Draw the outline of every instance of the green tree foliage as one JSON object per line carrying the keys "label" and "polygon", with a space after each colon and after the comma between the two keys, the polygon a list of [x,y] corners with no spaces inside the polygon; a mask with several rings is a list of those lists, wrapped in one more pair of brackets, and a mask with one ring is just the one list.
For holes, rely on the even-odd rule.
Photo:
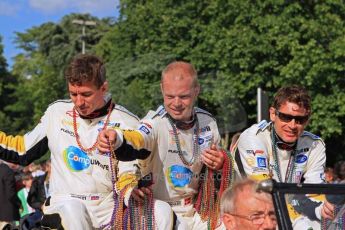
{"label": "green tree foliage", "polygon": [[13,72],[18,82],[8,89],[15,90],[11,97],[17,99],[9,107],[9,112],[22,114],[22,118],[18,117],[13,123],[20,130],[35,124],[48,104],[58,98],[65,97],[66,87],[63,76],[63,71],[70,58],[81,51],[81,27],[72,23],[72,19],[83,19],[97,21],[97,27],[87,27],[87,51],[94,52],[105,59],[110,89],[116,102],[125,106],[140,116],[162,103],[159,87],[161,70],[172,60],[184,60],[192,62],[197,68],[202,86],[202,92],[198,102],[200,106],[215,114],[224,133],[244,128],[230,124],[245,123],[248,116],[248,126],[256,121],[256,90],[259,85],[272,97],[279,87],[289,84],[303,84],[310,92],[312,97],[313,117],[307,129],[322,136],[326,140],[329,159],[344,159],[345,139],[344,127],[345,119],[344,65],[345,61],[345,3],[341,0],[308,0],[303,1],[283,0],[250,0],[178,1],[166,0],[144,1],[122,0],[120,4],[120,15],[116,23],[110,19],[99,20],[89,15],[67,15],[58,23],[46,23],[22,33],[17,33],[17,43],[25,52],[16,58]]}
{"label": "green tree foliage", "polygon": [[[97,52],[105,57],[109,65],[111,88],[119,102],[131,107],[132,101],[124,98],[134,97],[142,110],[148,105],[159,102],[147,87],[157,88],[159,73],[165,64],[174,59],[191,61],[198,69],[203,88],[203,92],[198,104],[214,113],[225,122],[231,122],[231,117],[238,116],[236,104],[240,100],[248,115],[249,123],[254,123],[256,114],[256,88],[260,86],[269,93],[270,99],[279,87],[289,84],[303,84],[312,94],[313,117],[308,129],[324,138],[328,145],[328,154],[340,158],[341,154],[333,151],[332,146],[344,147],[345,97],[344,93],[345,43],[345,5],[342,0],[310,1],[265,0],[257,1],[248,0],[186,1],[172,1],[166,0],[144,1],[122,0],[119,21],[97,46]],[[138,98],[139,91],[145,95]]]}
{"label": "green tree foliage", "polygon": [[12,84],[16,82],[15,78],[11,75],[7,69],[7,64],[6,60],[3,55],[3,51],[2,38],[0,35],[0,109],[0,130],[7,132],[11,131],[13,126],[12,119],[13,121],[13,116],[14,114],[9,112],[8,109],[8,105],[14,102],[10,95],[13,91],[10,86]]}

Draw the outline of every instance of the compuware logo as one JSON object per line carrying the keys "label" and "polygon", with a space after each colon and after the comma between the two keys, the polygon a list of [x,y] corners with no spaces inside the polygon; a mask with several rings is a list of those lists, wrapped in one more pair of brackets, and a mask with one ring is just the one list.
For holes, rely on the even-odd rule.
{"label": "compuware logo", "polygon": [[166,176],[169,184],[175,188],[182,188],[190,184],[193,176],[193,172],[189,169],[183,166],[177,165],[171,165],[166,171]]}
{"label": "compuware logo", "polygon": [[87,154],[80,149],[74,146],[69,146],[68,148],[64,150],[63,155],[66,166],[72,171],[81,171],[88,168],[90,165],[90,159]]}

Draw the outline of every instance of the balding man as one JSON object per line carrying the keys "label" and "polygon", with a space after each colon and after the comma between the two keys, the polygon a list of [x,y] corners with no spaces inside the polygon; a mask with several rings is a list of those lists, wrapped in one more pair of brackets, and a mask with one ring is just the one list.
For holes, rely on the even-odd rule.
{"label": "balding man", "polygon": [[[215,200],[212,195],[202,198],[198,194],[205,194],[213,188],[211,183],[207,184],[207,176],[215,172],[220,174],[228,169],[228,156],[218,147],[220,136],[215,118],[209,113],[194,106],[200,91],[196,70],[190,63],[179,61],[170,63],[162,72],[161,83],[161,91],[165,103],[155,111],[150,111],[146,116],[136,131],[118,131],[117,133],[112,130],[105,131],[100,133],[99,151],[107,152],[110,148],[109,143],[113,144],[116,149],[116,154],[119,160],[124,160],[144,159],[140,164],[143,175],[152,172],[154,183],[152,187],[154,198],[165,201],[171,205],[177,217],[177,223],[180,223],[178,229],[207,229],[208,223],[214,230],[220,222],[216,210]],[[141,190],[133,190],[139,196],[144,195]],[[226,177],[222,176],[224,182]],[[132,154],[127,153],[132,150]],[[200,183],[202,179],[205,183]]]}
{"label": "balding man", "polygon": [[271,194],[257,191],[257,182],[246,178],[245,180],[237,182],[232,188],[225,191],[222,197],[221,204],[221,213],[224,225],[225,225],[227,230],[275,230],[277,225],[275,213]]}

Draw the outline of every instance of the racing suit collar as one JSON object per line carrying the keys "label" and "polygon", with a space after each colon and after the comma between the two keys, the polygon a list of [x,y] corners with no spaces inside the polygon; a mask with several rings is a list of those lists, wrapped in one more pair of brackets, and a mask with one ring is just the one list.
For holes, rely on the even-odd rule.
{"label": "racing suit collar", "polygon": [[84,116],[80,114],[79,114],[82,119],[93,119],[107,115],[107,114],[109,110],[109,109],[113,109],[109,107],[113,105],[113,104],[111,99],[108,99],[108,100],[104,106],[92,112],[91,114]]}
{"label": "racing suit collar", "polygon": [[174,119],[168,114],[167,114],[173,122],[178,129],[182,130],[186,130],[190,129],[195,126],[194,125],[196,121],[197,117],[194,111],[192,114],[192,116],[191,120],[186,122],[182,121],[179,121]]}
{"label": "racing suit collar", "polygon": [[272,131],[274,134],[276,138],[276,143],[274,143],[278,148],[282,150],[291,151],[295,150],[296,144],[297,146],[297,141],[293,143],[289,143],[285,142],[279,137],[275,131],[273,124],[272,127]]}

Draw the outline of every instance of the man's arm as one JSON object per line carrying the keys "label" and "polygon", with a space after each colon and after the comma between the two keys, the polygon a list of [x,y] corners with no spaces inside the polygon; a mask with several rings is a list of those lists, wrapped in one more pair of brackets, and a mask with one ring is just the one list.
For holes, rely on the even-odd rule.
{"label": "man's arm", "polygon": [[144,198],[146,194],[150,194],[150,190],[145,186],[139,188],[140,183],[138,183],[141,174],[139,171],[138,163],[137,159],[145,159],[149,157],[151,153],[152,145],[155,144],[152,126],[147,124],[142,123],[138,125],[138,130],[129,130],[111,129],[100,132],[98,142],[98,150],[101,152],[111,152],[111,150],[115,150],[116,157],[119,162],[119,179],[116,184],[117,192],[125,191],[125,203],[127,206],[130,195],[139,202]]}
{"label": "man's arm", "polygon": [[31,148],[25,151],[24,137],[22,136],[15,136],[17,137],[7,136],[5,134],[1,132],[0,135],[2,140],[6,139],[11,141],[11,143],[15,143],[15,146],[24,146],[24,152],[22,152],[22,148],[12,147],[5,144],[1,144],[0,147],[0,159],[4,160],[5,161],[25,166],[29,165],[32,162],[38,159],[44,155],[48,150],[48,140],[46,137],[41,140],[40,140]]}
{"label": "man's arm", "polygon": [[261,180],[269,178],[269,153],[268,148],[262,140],[256,134],[253,126],[242,133],[239,138],[235,159],[236,163],[240,170],[242,175],[245,176],[245,175],[255,180]]}
{"label": "man's arm", "polygon": [[[100,132],[98,139],[98,150],[103,153],[110,152],[113,150],[115,151],[117,160],[124,161],[132,161],[138,159],[145,159],[150,156],[152,147],[154,143],[154,139],[152,127],[148,127],[144,124],[141,124],[137,130],[131,130],[109,129]],[[146,127],[149,131],[144,132],[142,127]]]}
{"label": "man's arm", "polygon": [[12,136],[0,131],[0,159],[13,163],[21,165],[26,166],[35,160],[43,156],[48,150],[47,127],[49,123],[48,117],[48,113],[47,111],[42,117],[40,121],[35,128],[31,131],[22,136],[20,135]]}
{"label": "man's arm", "polygon": [[325,182],[324,177],[324,170],[326,162],[326,159],[325,146],[322,140],[315,140],[314,144],[308,157],[309,157],[306,168],[305,174],[303,175],[304,181],[304,183],[323,183]]}

